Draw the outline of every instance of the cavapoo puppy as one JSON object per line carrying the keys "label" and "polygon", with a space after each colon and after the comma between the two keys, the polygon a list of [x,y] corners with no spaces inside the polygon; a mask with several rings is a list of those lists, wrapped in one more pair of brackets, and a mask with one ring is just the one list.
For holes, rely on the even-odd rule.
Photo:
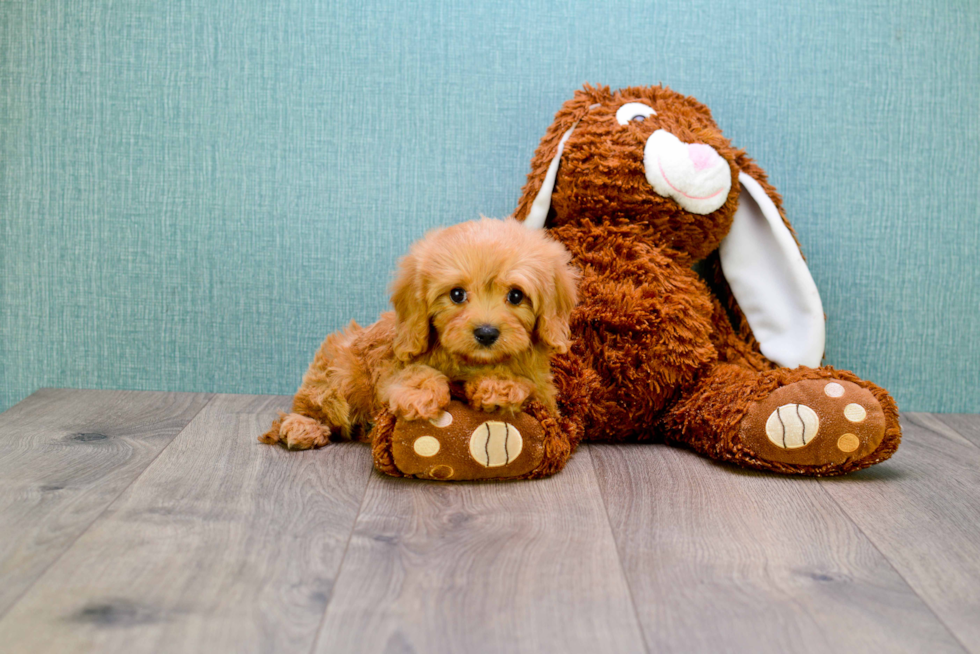
{"label": "cavapoo puppy", "polygon": [[395,311],[383,314],[375,324],[362,328],[353,322],[345,331],[329,335],[320,347],[293,401],[292,414],[283,414],[259,440],[268,443],[284,442],[290,449],[318,448],[333,438],[364,437],[374,416],[385,407],[406,420],[434,419],[450,401],[451,388],[462,394],[472,407],[483,410],[517,412],[529,397],[555,411],[555,392],[548,356],[569,348],[569,317],[576,300],[576,276],[565,248],[541,230],[528,229],[516,220],[483,218],[430,232],[401,259],[391,298]]}

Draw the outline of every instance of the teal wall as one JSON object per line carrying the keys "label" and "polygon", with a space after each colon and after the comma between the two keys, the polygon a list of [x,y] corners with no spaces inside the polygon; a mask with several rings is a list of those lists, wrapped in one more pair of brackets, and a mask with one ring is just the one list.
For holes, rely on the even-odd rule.
{"label": "teal wall", "polygon": [[661,82],[708,103],[726,134],[767,168],[797,228],[829,314],[827,360],[890,388],[904,410],[980,412],[980,271],[980,2],[804,1],[796,7],[760,0],[450,2],[441,0],[233,0],[2,0],[0,15],[0,410],[45,386],[292,394],[320,339],[352,318],[369,322],[387,305],[385,286],[396,257],[427,228],[514,209],[533,150],[563,100],[585,81],[620,86]]}

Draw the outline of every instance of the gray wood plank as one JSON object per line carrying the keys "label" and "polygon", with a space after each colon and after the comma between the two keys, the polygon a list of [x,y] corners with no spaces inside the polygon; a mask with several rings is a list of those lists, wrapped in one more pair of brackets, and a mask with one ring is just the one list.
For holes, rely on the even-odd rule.
{"label": "gray wood plank", "polygon": [[932,419],[940,422],[951,428],[960,436],[967,440],[975,446],[980,447],[980,415],[974,414],[916,414],[916,418],[924,418],[927,416]]}
{"label": "gray wood plank", "polygon": [[210,396],[202,394],[42,389],[0,415],[0,600],[0,617],[23,593],[133,481],[205,405]]}
{"label": "gray wood plank", "polygon": [[292,453],[256,442],[277,411],[289,406],[289,397],[217,396],[82,537],[45,573],[0,622],[0,640],[10,652],[309,652],[330,596],[371,469],[370,449],[358,444],[335,445],[318,451]]}
{"label": "gray wood plank", "polygon": [[639,652],[645,650],[597,486],[587,448],[582,448],[559,475],[544,480],[477,484],[430,482],[373,477],[315,651],[325,652]]}
{"label": "gray wood plank", "polygon": [[592,450],[603,496],[650,652],[955,652],[963,650],[932,612],[813,479],[790,478],[747,471],[715,463],[684,450],[654,445],[593,445]]}
{"label": "gray wood plank", "polygon": [[933,414],[902,414],[903,440],[901,447],[889,463],[837,480],[827,480],[821,484],[970,652],[980,652],[980,450],[959,433],[953,432]]}

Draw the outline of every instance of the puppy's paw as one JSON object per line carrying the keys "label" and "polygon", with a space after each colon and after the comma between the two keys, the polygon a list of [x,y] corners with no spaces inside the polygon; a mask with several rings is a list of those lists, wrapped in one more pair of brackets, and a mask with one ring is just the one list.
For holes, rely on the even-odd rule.
{"label": "puppy's paw", "polygon": [[391,411],[399,417],[408,420],[430,420],[439,416],[450,401],[450,391],[448,383],[443,379],[433,377],[414,387],[403,387],[391,395]]}
{"label": "puppy's paw", "polygon": [[312,418],[293,413],[283,417],[279,428],[279,441],[284,443],[289,450],[303,450],[322,446],[328,443],[330,439],[330,430],[325,426]]}
{"label": "puppy's paw", "polygon": [[504,409],[512,413],[520,411],[523,405],[533,390],[533,386],[525,380],[507,379],[486,376],[468,381],[465,385],[464,391],[471,406],[476,409],[489,412],[499,409]]}

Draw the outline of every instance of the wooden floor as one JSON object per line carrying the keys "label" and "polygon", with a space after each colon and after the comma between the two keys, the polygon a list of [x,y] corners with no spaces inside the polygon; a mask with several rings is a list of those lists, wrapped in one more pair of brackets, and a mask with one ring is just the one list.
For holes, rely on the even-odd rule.
{"label": "wooden floor", "polygon": [[373,471],[367,446],[346,444],[294,454],[254,441],[290,398],[276,397],[43,389],[0,416],[0,651],[6,652],[602,652],[980,652],[980,416],[905,414],[903,446],[890,462],[839,480],[796,479],[739,470],[666,445],[581,447],[563,473],[544,481],[502,483],[437,483],[389,478]]}

